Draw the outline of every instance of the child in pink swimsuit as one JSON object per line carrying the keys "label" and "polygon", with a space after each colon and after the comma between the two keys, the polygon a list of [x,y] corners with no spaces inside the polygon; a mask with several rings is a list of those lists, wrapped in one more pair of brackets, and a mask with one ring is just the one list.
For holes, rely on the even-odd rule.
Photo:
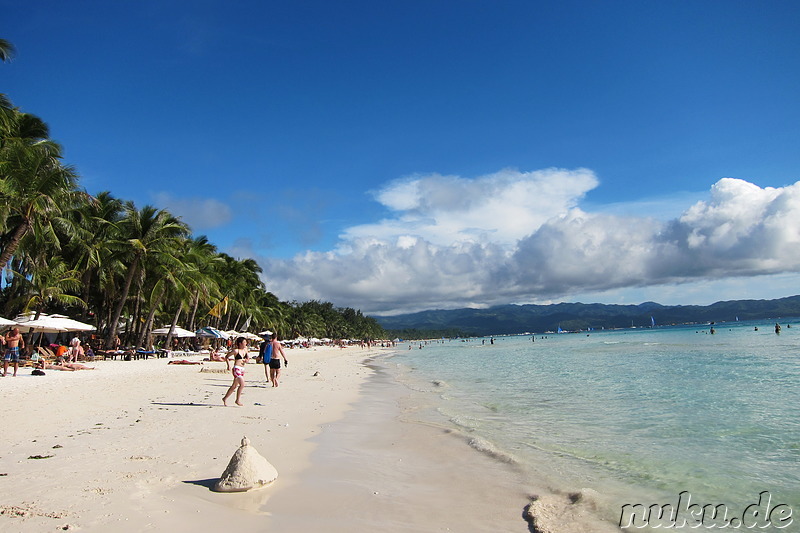
{"label": "child in pink swimsuit", "polygon": [[238,337],[233,349],[229,351],[226,357],[226,363],[233,357],[234,363],[232,368],[233,382],[226,393],[223,398],[223,404],[227,406],[227,400],[236,390],[236,398],[235,403],[242,407],[241,398],[242,391],[245,385],[244,377],[245,371],[244,366],[249,358],[249,352],[247,346],[247,340],[243,337]]}

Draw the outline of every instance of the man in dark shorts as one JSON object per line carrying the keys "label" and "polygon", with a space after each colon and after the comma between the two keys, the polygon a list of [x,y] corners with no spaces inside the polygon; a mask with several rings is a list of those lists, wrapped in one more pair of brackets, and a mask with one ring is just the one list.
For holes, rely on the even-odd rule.
{"label": "man in dark shorts", "polygon": [[3,342],[6,346],[3,365],[3,376],[7,375],[9,363],[13,363],[14,372],[12,376],[16,376],[19,365],[20,348],[24,348],[24,341],[17,327],[15,327],[8,331],[3,339]]}
{"label": "man in dark shorts", "polygon": [[279,387],[279,379],[281,371],[281,363],[280,358],[283,357],[284,363],[288,367],[288,362],[281,344],[279,343],[277,333],[273,333],[270,341],[271,349],[269,362],[270,372],[270,379],[273,387]]}
{"label": "man in dark shorts", "polygon": [[270,362],[273,349],[271,341],[270,335],[267,335],[264,341],[260,344],[259,354],[262,359],[262,362],[264,366],[265,376],[268,382],[272,381],[271,380],[270,375]]}

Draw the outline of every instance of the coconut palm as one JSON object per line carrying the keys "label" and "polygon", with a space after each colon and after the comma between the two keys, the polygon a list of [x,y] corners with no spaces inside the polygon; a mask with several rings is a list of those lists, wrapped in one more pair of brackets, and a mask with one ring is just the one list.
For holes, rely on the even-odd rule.
{"label": "coconut palm", "polygon": [[210,305],[213,299],[219,300],[221,296],[217,274],[219,270],[217,266],[224,261],[219,255],[214,247],[204,235],[186,241],[187,250],[183,259],[186,266],[193,271],[193,275],[189,277],[185,284],[190,292],[191,309],[188,321],[188,327],[193,331],[196,326],[195,320],[199,304]]}
{"label": "coconut palm", "polygon": [[119,319],[125,306],[134,277],[138,274],[143,259],[149,256],[169,256],[175,248],[179,238],[184,237],[188,234],[188,228],[185,224],[165,210],[159,210],[152,206],[145,206],[139,211],[132,202],[126,202],[125,207],[126,216],[119,223],[121,232],[118,240],[114,243],[119,257],[125,257],[127,265],[125,279],[107,330],[106,347],[110,348],[113,344]]}
{"label": "coconut palm", "polygon": [[35,311],[34,319],[38,319],[42,313],[49,304],[56,303],[68,306],[76,306],[85,307],[86,303],[80,298],[71,293],[79,288],[80,282],[79,276],[77,271],[69,269],[68,265],[59,257],[53,257],[46,263],[33,270],[29,277],[16,272],[13,273],[23,281],[23,286],[27,289],[21,298],[23,299],[23,312]]}
{"label": "coconut palm", "polygon": [[101,265],[107,272],[114,270],[113,266],[114,258],[108,245],[115,239],[119,230],[117,226],[122,217],[124,203],[106,191],[98,194],[92,201],[83,203],[65,214],[70,231],[63,246],[63,254],[73,268],[81,272],[81,296],[87,303],[91,303],[97,311],[104,306],[98,290],[101,282],[99,273]]}
{"label": "coconut palm", "polygon": [[77,175],[71,167],[62,165],[60,158],[60,148],[54,143],[46,141],[30,145],[15,142],[0,149],[0,227],[3,232],[2,239],[3,247],[0,253],[0,270],[5,268],[9,260],[17,250],[22,239],[30,232],[41,234],[45,233],[55,241],[57,241],[52,223],[62,214],[64,206],[72,206],[87,198],[85,194],[76,189]]}
{"label": "coconut palm", "polygon": [[0,61],[7,62],[13,58],[15,54],[15,48],[12,43],[4,39],[0,39]]}

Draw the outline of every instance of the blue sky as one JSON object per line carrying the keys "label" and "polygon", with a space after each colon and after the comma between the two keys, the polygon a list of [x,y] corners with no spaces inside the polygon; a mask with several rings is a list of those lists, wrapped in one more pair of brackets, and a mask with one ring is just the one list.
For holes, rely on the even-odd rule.
{"label": "blue sky", "polygon": [[230,255],[258,259],[268,288],[285,300],[317,298],[375,313],[496,304],[568,301],[707,303],[725,299],[778,297],[798,294],[800,190],[800,61],[800,9],[796,2],[680,1],[539,2],[529,1],[297,1],[229,2],[212,0],[187,2],[2,2],[1,36],[17,46],[15,61],[0,66],[0,88],[20,109],[43,117],[91,194],[106,190],[121,198],[169,209]]}

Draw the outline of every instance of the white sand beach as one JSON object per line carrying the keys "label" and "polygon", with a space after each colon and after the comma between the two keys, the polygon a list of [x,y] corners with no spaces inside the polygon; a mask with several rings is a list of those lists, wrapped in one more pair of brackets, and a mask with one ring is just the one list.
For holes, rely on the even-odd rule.
{"label": "white sand beach", "polygon": [[[26,532],[65,530],[94,531],[204,531],[235,526],[240,531],[391,531],[529,531],[522,514],[526,497],[504,469],[441,429],[405,424],[397,420],[399,391],[372,381],[373,372],[363,361],[388,354],[389,350],[356,348],[287,350],[289,365],[278,388],[267,386],[262,365],[248,364],[243,406],[224,407],[220,399],[232,381],[229,373],[208,372],[224,369],[224,363],[206,362],[202,365],[167,365],[168,359],[95,362],[96,370],[69,372],[47,370],[46,376],[30,376],[31,369],[20,369],[18,377],[0,378],[0,400],[4,406],[0,456],[0,530]],[[244,436],[279,471],[278,481],[265,488],[243,493],[218,493],[211,490]],[[359,402],[360,395],[369,382],[371,402]]]}

